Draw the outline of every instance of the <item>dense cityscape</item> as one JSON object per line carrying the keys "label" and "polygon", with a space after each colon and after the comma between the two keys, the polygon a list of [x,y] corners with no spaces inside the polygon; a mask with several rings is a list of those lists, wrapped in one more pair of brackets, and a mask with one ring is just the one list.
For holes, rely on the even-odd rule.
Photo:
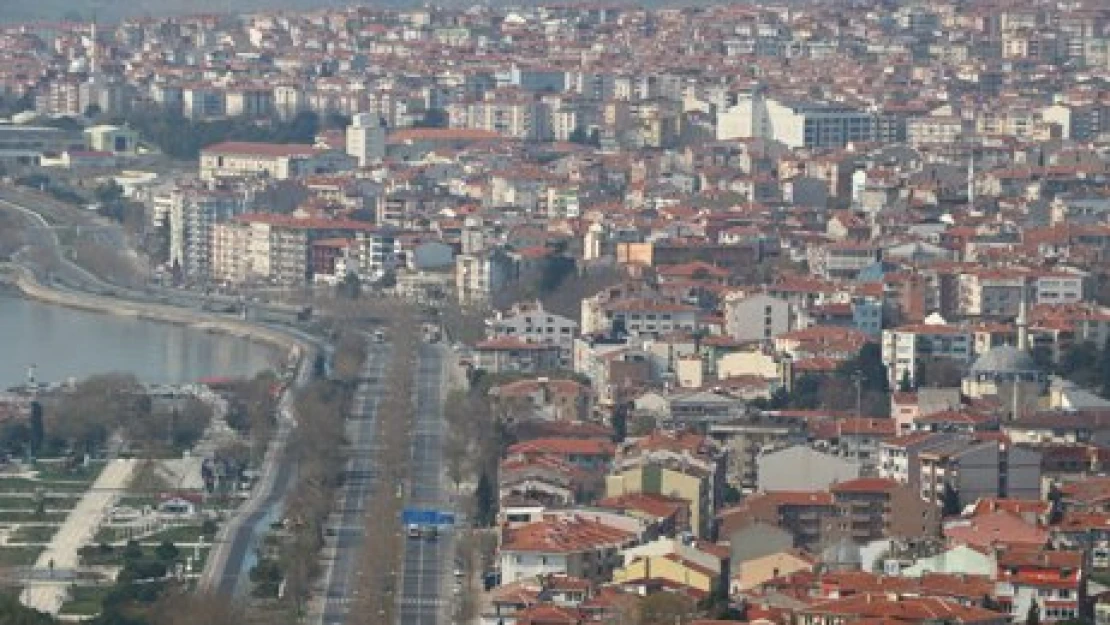
{"label": "dense cityscape", "polygon": [[[1110,623],[1110,7],[1105,0],[825,0],[676,7],[599,4],[290,10],[97,20],[78,5],[67,22],[0,22],[0,362],[27,371],[0,389],[0,623],[122,625],[258,624],[366,625],[838,625]],[[155,355],[143,365],[122,361],[102,342],[103,361],[50,350],[16,340],[79,323],[111,334],[124,351]]]}

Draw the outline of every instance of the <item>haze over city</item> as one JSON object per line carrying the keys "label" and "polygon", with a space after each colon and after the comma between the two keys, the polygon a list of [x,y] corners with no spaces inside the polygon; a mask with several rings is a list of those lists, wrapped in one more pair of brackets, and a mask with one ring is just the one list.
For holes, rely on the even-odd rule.
{"label": "haze over city", "polygon": [[0,6],[0,624],[175,625],[1041,625],[1110,625],[1110,4],[1103,0],[832,0],[774,3],[349,4],[300,0],[44,1]]}

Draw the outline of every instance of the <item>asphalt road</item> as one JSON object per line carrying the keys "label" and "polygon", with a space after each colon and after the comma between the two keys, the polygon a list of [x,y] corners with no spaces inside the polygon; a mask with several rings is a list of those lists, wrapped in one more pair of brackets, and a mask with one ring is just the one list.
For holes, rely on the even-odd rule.
{"label": "asphalt road", "polygon": [[[445,426],[443,414],[444,348],[437,344],[421,344],[417,384],[417,408],[412,440],[412,470],[406,506],[412,508],[446,509],[449,504],[442,487],[444,478],[441,429]],[[398,606],[398,625],[436,625],[447,622],[450,600],[447,589],[453,569],[454,553],[454,535],[449,528],[442,528],[435,540],[405,537],[404,561]]]}
{"label": "asphalt road", "polygon": [[357,560],[362,547],[366,515],[374,495],[385,496],[373,458],[378,402],[382,393],[381,382],[389,349],[385,344],[369,343],[364,373],[365,377],[357,389],[346,426],[351,448],[343,486],[339,494],[338,508],[329,525],[329,535],[325,548],[324,601],[318,622],[324,625],[341,625],[346,622],[348,610],[354,593],[362,586],[358,581],[362,572],[356,569]]}

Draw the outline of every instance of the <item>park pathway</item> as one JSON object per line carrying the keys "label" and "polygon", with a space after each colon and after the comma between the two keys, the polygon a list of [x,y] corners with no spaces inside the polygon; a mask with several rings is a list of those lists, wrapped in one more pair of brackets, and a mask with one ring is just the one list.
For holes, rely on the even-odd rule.
{"label": "park pathway", "polygon": [[[78,550],[92,540],[104,517],[115,504],[130,480],[137,461],[130,459],[116,459],[109,462],[89,489],[70,513],[47,547],[39,556],[34,568],[44,571],[48,575],[51,570],[73,570],[79,565]],[[37,582],[25,589],[20,599],[26,606],[57,615],[66,599],[69,581],[60,579],[57,583]]]}

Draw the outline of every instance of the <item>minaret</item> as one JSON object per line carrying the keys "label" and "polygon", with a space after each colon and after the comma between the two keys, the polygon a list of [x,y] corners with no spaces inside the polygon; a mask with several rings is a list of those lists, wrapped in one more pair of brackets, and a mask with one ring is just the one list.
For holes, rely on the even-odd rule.
{"label": "minaret", "polygon": [[967,190],[968,204],[970,209],[974,209],[976,200],[975,171],[975,155],[973,150],[970,155],[967,174]]}
{"label": "minaret", "polygon": [[1019,313],[1017,319],[1017,348],[1025,353],[1029,351],[1028,323],[1027,314],[1027,295],[1026,286],[1022,284],[1019,305]]}
{"label": "minaret", "polygon": [[94,16],[91,24],[90,33],[90,52],[89,50],[90,62],[89,67],[91,76],[97,76],[99,71],[98,36],[97,24],[95,16]]}

